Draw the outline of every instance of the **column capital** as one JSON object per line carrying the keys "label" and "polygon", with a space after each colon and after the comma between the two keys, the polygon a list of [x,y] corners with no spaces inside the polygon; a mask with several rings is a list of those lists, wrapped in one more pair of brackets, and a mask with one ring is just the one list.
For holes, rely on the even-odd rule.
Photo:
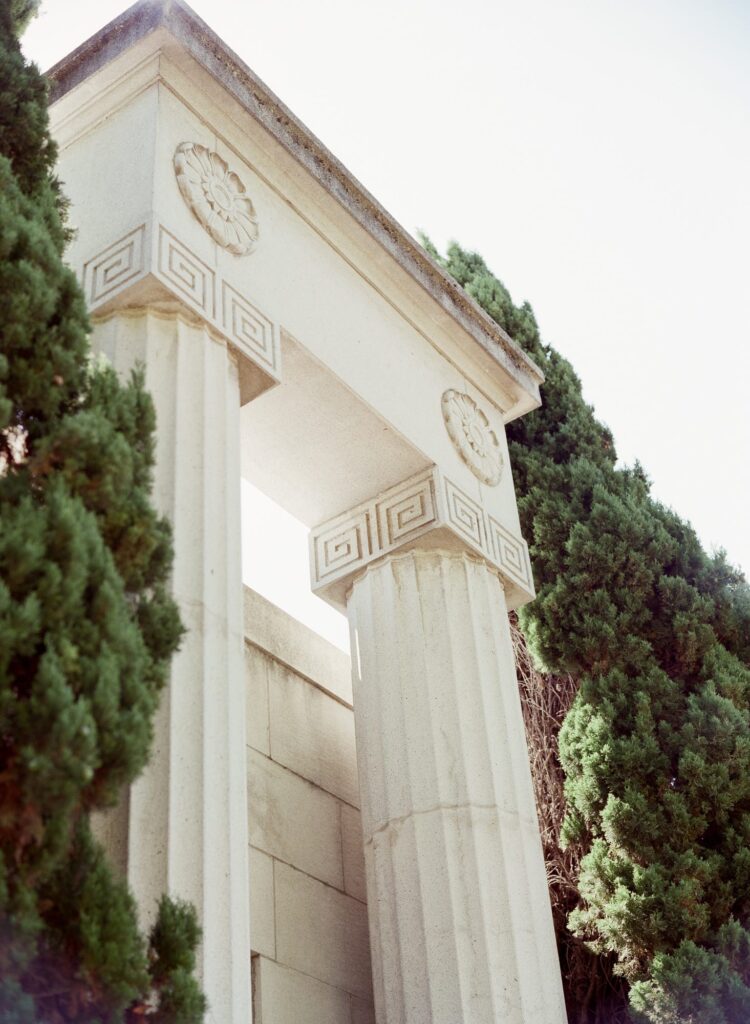
{"label": "column capital", "polygon": [[238,287],[234,276],[230,281],[220,265],[210,266],[185,241],[152,215],[132,229],[85,256],[80,277],[90,313],[100,319],[113,313],[145,308],[182,309],[185,316],[201,321],[211,334],[224,340],[236,355],[240,372],[240,402],[244,405],[281,381],[280,326],[263,313]]}
{"label": "column capital", "polygon": [[374,562],[399,550],[420,547],[466,550],[478,555],[498,571],[505,587],[508,607],[515,608],[533,599],[535,593],[527,545],[520,535],[506,526],[435,466],[409,478],[312,530],[310,536],[310,561],[313,592],[338,608],[345,608],[347,595],[355,577]]}

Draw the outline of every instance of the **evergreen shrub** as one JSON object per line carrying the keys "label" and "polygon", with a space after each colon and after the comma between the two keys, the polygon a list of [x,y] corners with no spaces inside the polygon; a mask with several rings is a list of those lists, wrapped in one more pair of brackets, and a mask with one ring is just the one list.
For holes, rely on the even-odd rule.
{"label": "evergreen shrub", "polygon": [[579,900],[569,926],[597,955],[613,957],[617,971],[630,985],[631,1018],[656,1024],[738,1024],[747,1021],[750,992],[750,592],[743,575],[729,565],[723,553],[707,555],[690,525],[654,499],[642,468],[618,466],[612,435],[583,399],[580,382],[568,361],[542,340],[530,305],[515,306],[507,290],[479,256],[452,244],[443,258],[425,238],[426,248],[539,365],[546,377],[541,408],[510,424],[507,433],[523,531],[529,542],[538,597],[520,612],[520,621],[537,665],[551,672],[573,674],[579,687],[559,733],[559,756],[565,775],[566,810],[561,843],[580,850]]}
{"label": "evergreen shrub", "polygon": [[206,1004],[192,972],[199,933],[193,908],[164,898],[149,942],[138,930],[134,903],[126,885],[113,874],[91,832],[90,813],[109,806],[146,765],[152,734],[152,718],[183,628],[167,586],[172,556],[170,528],[153,510],[150,499],[154,454],[154,409],[139,372],[123,385],[111,369],[92,361],[88,338],[89,325],[81,291],[62,258],[66,241],[65,204],[53,173],[56,151],[48,132],[46,84],[36,68],[23,60],[17,38],[37,5],[31,0],[0,0],[0,1020],[6,1024],[105,1024],[150,1020],[157,1024],[199,1024]]}

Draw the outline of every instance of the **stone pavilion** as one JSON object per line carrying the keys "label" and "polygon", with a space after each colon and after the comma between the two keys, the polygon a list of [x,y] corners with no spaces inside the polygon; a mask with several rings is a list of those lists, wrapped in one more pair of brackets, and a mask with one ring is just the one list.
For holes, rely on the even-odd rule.
{"label": "stone pavilion", "polygon": [[[182,0],[141,0],[53,68],[52,124],[76,237],[67,255],[85,287],[97,346],[123,374],[142,362],[159,417],[155,503],[174,523],[174,588],[188,630],[157,719],[155,748],[147,771],[96,829],[129,882],[146,926],[166,890],[194,902],[204,929],[199,968],[215,1024],[564,1024],[565,1013],[506,611],[535,596],[528,554],[519,524],[504,425],[539,405],[540,371]],[[310,586],[349,617],[351,659],[242,584],[240,538],[241,476],[310,527]]]}

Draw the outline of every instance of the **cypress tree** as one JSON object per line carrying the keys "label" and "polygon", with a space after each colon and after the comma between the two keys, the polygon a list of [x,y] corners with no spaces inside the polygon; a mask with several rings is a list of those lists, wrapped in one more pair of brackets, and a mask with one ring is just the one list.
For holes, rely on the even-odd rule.
{"label": "cypress tree", "polygon": [[154,410],[139,373],[122,385],[112,370],[91,360],[85,304],[73,274],[64,266],[65,205],[53,173],[56,151],[48,132],[46,84],[36,68],[23,61],[18,40],[37,0],[0,0],[0,539],[0,1020],[9,1024],[93,1024],[150,1019],[161,1024],[192,1024],[203,1019],[205,1002],[192,974],[199,935],[192,907],[164,899],[149,941],[139,933],[132,896],[110,869],[88,826],[91,811],[110,805],[145,765],[152,733],[151,720],[183,627],[166,586],[172,558],[170,530],[149,504],[154,453]]}
{"label": "cypress tree", "polygon": [[579,688],[560,732],[559,752],[566,779],[567,812],[562,828],[563,843],[580,848],[579,905],[570,917],[570,928],[597,953],[616,957],[617,971],[629,982],[632,1019],[663,1024],[736,1024],[750,1019],[750,588],[722,553],[709,557],[689,524],[654,499],[641,467],[618,468],[612,434],[597,420],[568,361],[542,341],[530,306],[515,307],[507,291],[479,256],[452,244],[444,259],[426,242],[433,254],[500,325],[537,361],[546,375],[542,408],[509,425],[508,436],[523,528],[529,544],[539,596],[521,611],[520,620],[537,662],[550,671],[574,674]]}

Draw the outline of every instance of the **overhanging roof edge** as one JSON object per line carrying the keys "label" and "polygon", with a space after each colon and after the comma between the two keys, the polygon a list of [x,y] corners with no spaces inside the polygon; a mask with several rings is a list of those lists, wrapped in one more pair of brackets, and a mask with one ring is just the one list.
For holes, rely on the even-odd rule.
{"label": "overhanging roof edge", "polygon": [[545,376],[537,365],[432,258],[233,51],[181,0],[140,0],[46,72],[51,82],[51,102],[61,98],[94,73],[157,28],[163,27],[183,45],[193,58],[211,74],[347,211],[400,265],[528,394],[535,395]]}

